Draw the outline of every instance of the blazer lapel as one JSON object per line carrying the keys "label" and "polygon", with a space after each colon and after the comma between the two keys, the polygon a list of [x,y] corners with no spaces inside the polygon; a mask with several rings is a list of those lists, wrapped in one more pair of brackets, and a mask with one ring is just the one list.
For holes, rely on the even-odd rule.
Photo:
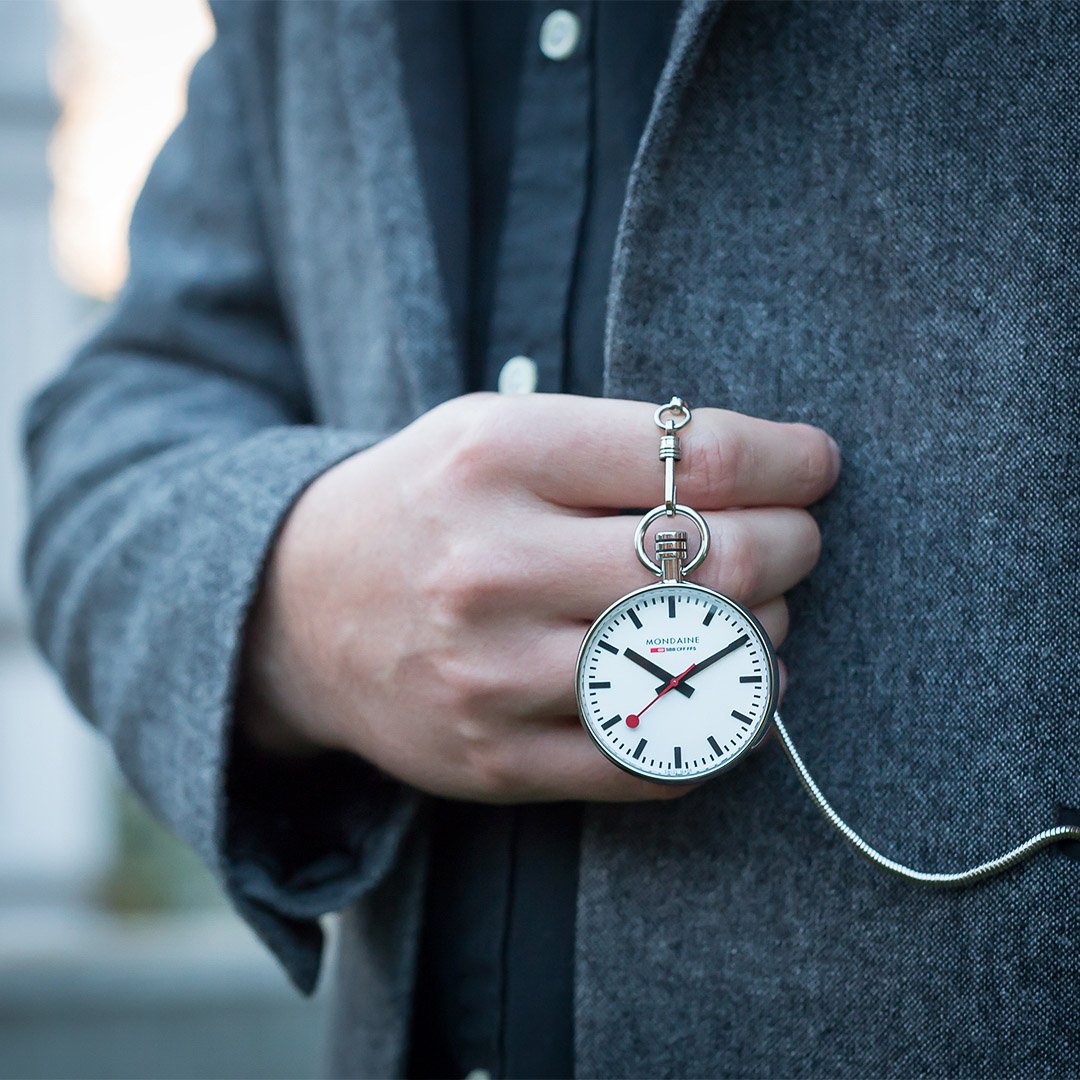
{"label": "blazer lapel", "polygon": [[692,84],[697,65],[726,0],[685,0],[674,30],[670,50],[655,91],[652,107],[632,167],[616,242],[606,315],[604,395],[618,397],[656,396],[660,389],[642,384],[643,365],[652,363],[652,358],[640,358],[634,348],[635,312],[625,299],[627,280],[634,274],[640,260],[648,258],[648,210],[656,198],[666,144],[677,123],[685,95]]}
{"label": "blazer lapel", "polygon": [[[411,404],[416,414],[465,391],[461,351],[439,263],[435,232],[427,204],[418,151],[404,91],[405,85],[395,5],[389,0],[346,0],[338,6],[337,60],[344,85],[344,97],[361,180],[371,193],[383,270],[389,282],[388,296],[395,309],[388,315],[413,399]],[[455,190],[433,193],[439,199],[467,214],[468,196]],[[452,140],[444,146],[446,160],[464,162],[464,151],[452,152]],[[429,134],[435,123],[427,117],[415,130]],[[445,17],[434,10],[444,5],[421,5],[431,16]],[[462,281],[463,273],[455,273],[451,280]],[[429,93],[429,100],[437,100],[438,93]],[[456,259],[468,257],[457,249]]]}

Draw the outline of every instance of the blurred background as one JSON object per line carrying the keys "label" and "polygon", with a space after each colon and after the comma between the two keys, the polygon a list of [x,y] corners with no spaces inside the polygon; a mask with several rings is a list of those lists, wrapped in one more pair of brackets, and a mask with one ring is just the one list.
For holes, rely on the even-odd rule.
{"label": "blurred background", "polygon": [[19,546],[24,513],[18,428],[27,397],[57,368],[122,282],[126,269],[126,229],[131,207],[157,149],[181,117],[190,65],[212,40],[213,26],[201,0],[0,0],[0,1078],[123,1077],[305,1077],[319,1074],[324,1005],[299,998],[247,929],[226,907],[213,881],[188,851],[157,827],[124,790],[108,752],[70,707],[28,640],[19,580]]}

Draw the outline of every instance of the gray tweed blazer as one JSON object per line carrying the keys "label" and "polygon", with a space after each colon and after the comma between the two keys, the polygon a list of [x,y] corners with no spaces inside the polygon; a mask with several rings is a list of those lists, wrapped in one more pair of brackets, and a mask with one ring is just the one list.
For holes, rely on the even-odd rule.
{"label": "gray tweed blazer", "polygon": [[[794,592],[786,719],[822,786],[857,828],[898,858],[942,869],[971,863],[1080,807],[1077,579],[1080,515],[1080,6],[1035,3],[732,4],[685,2],[628,188],[613,270],[604,361],[607,393],[655,401],[677,392],[694,402],[825,426],[844,449],[845,475],[818,510],[825,554],[811,579]],[[404,89],[410,54],[388,2],[220,6],[219,39],[192,78],[189,114],[158,160],[135,215],[131,280],[103,325],[31,409],[26,432],[34,501],[26,564],[38,637],[82,712],[105,733],[136,790],[216,870],[232,899],[304,989],[317,978],[321,914],[341,908],[333,1066],[343,1076],[401,1072],[424,868],[424,799],[371,769],[343,813],[342,839],[298,871],[276,861],[274,821],[234,842],[225,779],[234,683],[245,614],[276,527],[300,491],[320,472],[462,390],[463,354],[450,312],[464,269],[447,258],[446,230],[465,227],[456,59],[434,65],[450,119],[413,115]],[[676,804],[587,810],[578,904],[576,1045],[581,1076],[1066,1076],[1080,1070],[1080,859],[1063,848],[972,892],[929,892],[888,878],[856,858],[821,822],[775,746]]]}

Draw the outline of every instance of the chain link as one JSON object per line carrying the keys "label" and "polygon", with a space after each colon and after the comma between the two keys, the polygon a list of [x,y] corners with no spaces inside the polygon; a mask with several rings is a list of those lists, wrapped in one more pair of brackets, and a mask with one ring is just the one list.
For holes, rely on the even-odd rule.
{"label": "chain link", "polygon": [[962,887],[976,884],[1004,872],[1029,858],[1045,847],[1066,839],[1080,840],[1080,827],[1058,826],[1041,831],[1014,848],[997,857],[964,870],[952,872],[931,872],[914,869],[886,856],[874,848],[842,819],[825,797],[804,764],[779,714],[775,714],[773,719],[781,744],[799,779],[815,805],[830,825],[861,855],[877,866],[900,878],[923,885],[941,887]]}
{"label": "chain link", "polygon": [[671,517],[676,515],[678,506],[675,472],[675,465],[681,458],[681,443],[677,432],[691,421],[692,413],[688,403],[677,397],[673,397],[668,404],[659,407],[654,414],[654,421],[662,432],[659,450],[659,458],[665,468],[665,486],[664,505],[667,516]]}

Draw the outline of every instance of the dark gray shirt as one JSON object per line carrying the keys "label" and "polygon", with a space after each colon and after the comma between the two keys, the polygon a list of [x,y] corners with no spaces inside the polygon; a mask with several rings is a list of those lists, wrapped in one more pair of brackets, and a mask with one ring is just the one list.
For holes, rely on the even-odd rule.
{"label": "dark gray shirt", "polygon": [[[573,3],[560,8],[577,19],[558,19],[581,35],[567,56],[555,60],[543,53],[544,21],[556,8],[552,3],[467,2],[460,7],[468,89],[472,206],[466,328],[472,389],[496,389],[508,358],[525,357],[526,385],[533,369],[538,391],[600,395],[602,386],[604,320],[613,246],[628,176],[679,7],[673,2]],[[568,1076],[573,1074],[573,951],[580,813],[576,804],[494,807],[445,802],[433,813],[433,847],[413,1030],[411,1076],[460,1076],[477,1067],[505,1076]]]}

